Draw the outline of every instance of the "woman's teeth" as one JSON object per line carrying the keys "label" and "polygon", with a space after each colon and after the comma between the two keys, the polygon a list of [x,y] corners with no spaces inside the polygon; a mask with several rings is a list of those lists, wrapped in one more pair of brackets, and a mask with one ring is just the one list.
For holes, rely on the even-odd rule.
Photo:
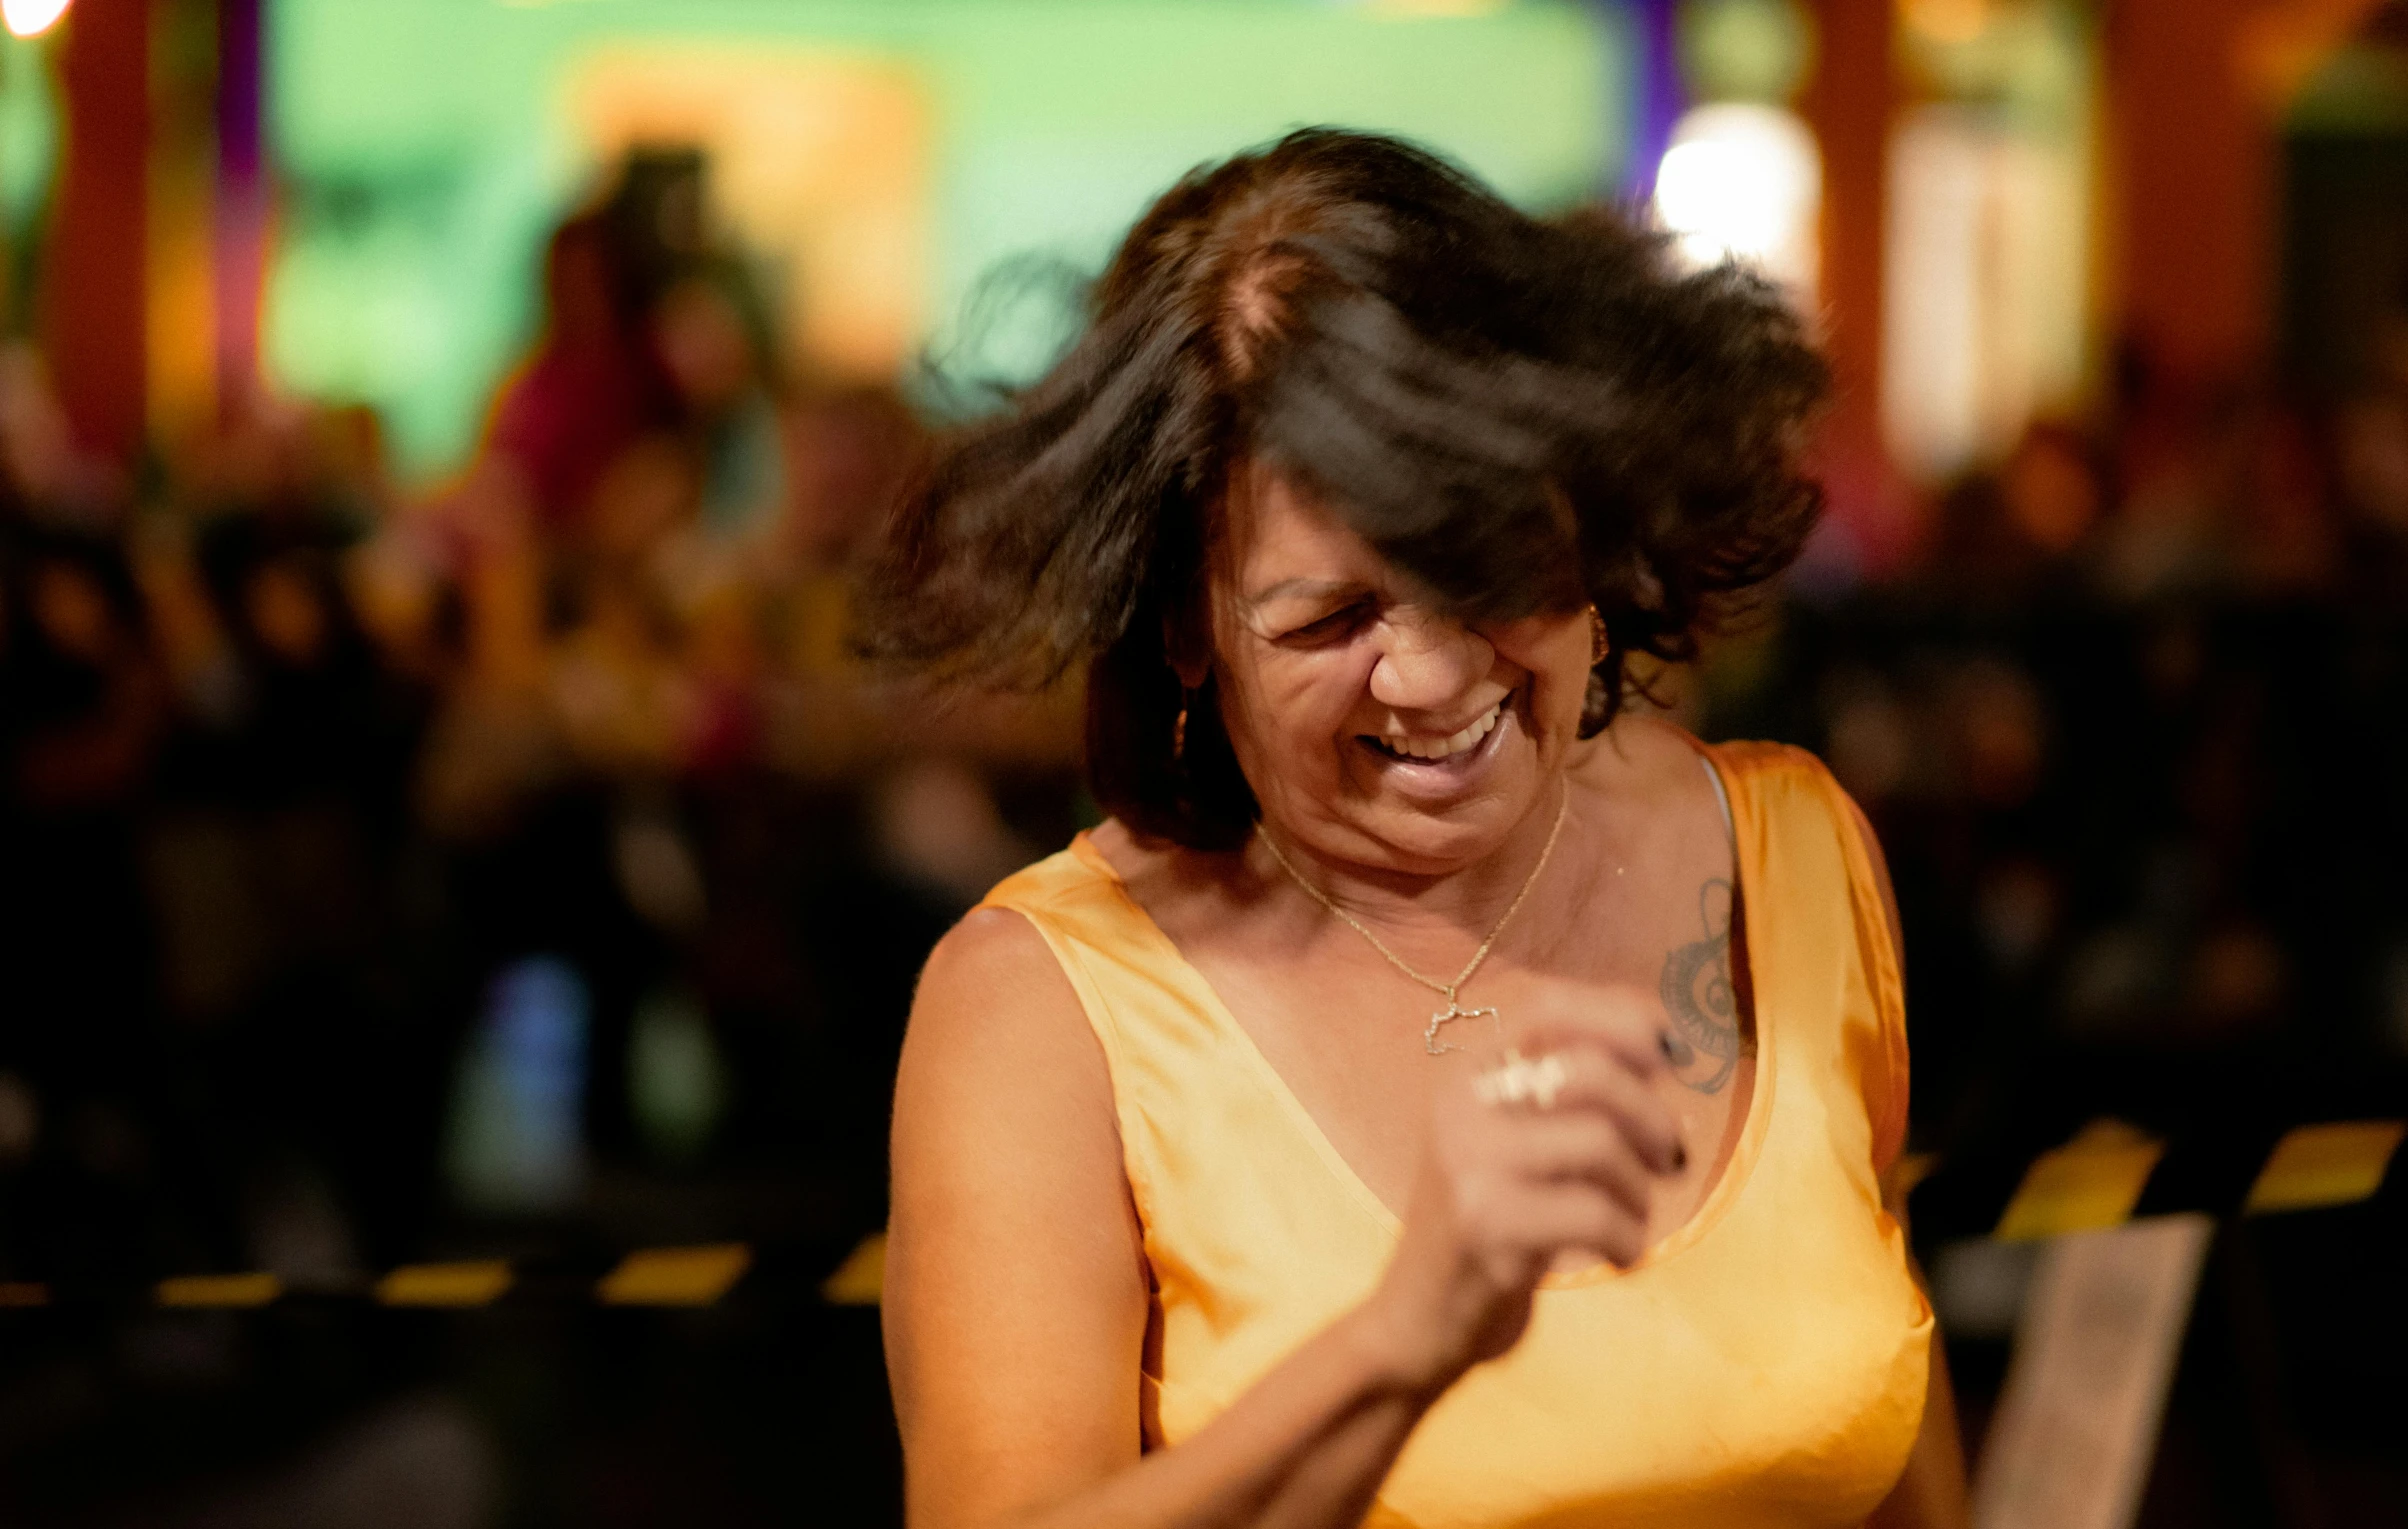
{"label": "woman's teeth", "polygon": [[1505,702],[1502,698],[1479,718],[1461,730],[1442,739],[1429,741],[1407,738],[1386,738],[1377,740],[1385,750],[1393,754],[1427,762],[1443,760],[1475,747],[1492,731],[1501,718]]}

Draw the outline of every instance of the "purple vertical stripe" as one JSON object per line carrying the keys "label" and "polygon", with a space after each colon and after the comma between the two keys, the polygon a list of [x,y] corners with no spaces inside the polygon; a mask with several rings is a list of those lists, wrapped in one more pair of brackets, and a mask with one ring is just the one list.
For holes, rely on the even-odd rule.
{"label": "purple vertical stripe", "polygon": [[1633,81],[1632,120],[1629,157],[1625,166],[1622,190],[1634,203],[1643,203],[1653,196],[1658,165],[1686,103],[1678,54],[1677,23],[1678,0],[1621,0],[1630,38],[1638,55],[1631,76]]}
{"label": "purple vertical stripe", "polygon": [[218,170],[215,222],[215,290],[218,390],[220,414],[230,418],[244,412],[258,386],[258,338],[269,202],[264,146],[262,72],[262,0],[217,0],[218,42],[217,146]]}

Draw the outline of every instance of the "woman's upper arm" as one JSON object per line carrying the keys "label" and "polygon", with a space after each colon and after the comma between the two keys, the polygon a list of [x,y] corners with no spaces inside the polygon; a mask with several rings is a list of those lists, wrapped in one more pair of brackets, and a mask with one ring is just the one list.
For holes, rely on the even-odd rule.
{"label": "woman's upper arm", "polygon": [[1051,950],[1021,914],[980,909],[939,942],[922,977],[899,1069],[893,1128],[893,1190],[883,1311],[889,1367],[905,1447],[910,1521],[927,1527],[993,1523],[1060,1500],[1132,1463],[1140,1453],[1140,1373],[1149,1302],[1140,1231],[1128,1192],[1105,1056]]}

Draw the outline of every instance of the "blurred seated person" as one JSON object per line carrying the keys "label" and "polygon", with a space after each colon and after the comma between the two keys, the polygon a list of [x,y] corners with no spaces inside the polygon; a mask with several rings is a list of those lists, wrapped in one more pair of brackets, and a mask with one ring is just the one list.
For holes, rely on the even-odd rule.
{"label": "blurred seated person", "polygon": [[788,411],[785,512],[774,553],[797,607],[791,661],[802,671],[828,673],[852,668],[853,658],[848,639],[851,574],[856,557],[872,540],[927,452],[926,430],[891,387],[850,387],[799,398]]}
{"label": "blurred seated person", "polygon": [[530,359],[500,390],[488,429],[476,492],[518,507],[544,531],[559,536],[581,532],[596,485],[620,453],[649,433],[673,428],[677,418],[676,394],[653,348],[646,300],[626,253],[613,240],[619,222],[600,212],[575,217],[556,230],[545,253],[543,333]]}
{"label": "blurred seated person", "polygon": [[1775,291],[1735,269],[1676,275],[1661,245],[1599,212],[1542,224],[1396,140],[1315,129],[1187,178],[1137,223],[1099,285],[1087,334],[1008,411],[957,438],[901,514],[869,589],[876,650],[930,672],[1024,682],[1088,663],[1088,766],[1104,825],[1003,883],[938,946],[922,979],[898,1078],[885,1320],[914,1525],[1735,1526],[1962,1523],[1962,1472],[1945,1374],[1889,1191],[1908,1112],[1900,964],[1880,853],[1860,813],[1814,758],[1778,746],[1711,746],[1621,706],[1633,655],[1686,660],[1714,615],[1793,560],[1821,502],[1797,461],[1826,373]]}
{"label": "blurred seated person", "polygon": [[166,692],[150,650],[144,602],[131,563],[114,537],[20,525],[9,529],[1,610],[12,620],[0,666],[0,724],[7,742],[7,791],[12,800],[40,810],[107,804],[124,800],[144,780],[164,720]]}
{"label": "blurred seated person", "polygon": [[394,788],[412,745],[421,699],[385,661],[358,618],[343,561],[349,534],[331,524],[251,512],[224,514],[202,527],[196,559],[213,614],[240,675],[237,704],[226,721],[224,786],[257,801],[322,793],[374,796]]}
{"label": "blurred seated person", "polygon": [[758,542],[773,526],[786,493],[783,430],[768,322],[752,286],[735,260],[720,258],[703,261],[669,288],[655,308],[651,328],[655,350],[675,392],[686,432],[702,462],[699,529],[717,541]]}
{"label": "blurred seated person", "polygon": [[136,830],[166,716],[167,691],[150,652],[145,614],[131,566],[114,538],[0,520],[0,1067],[18,1068],[34,1088],[60,1102],[83,1088],[114,1096],[127,1091],[151,1011],[151,971]]}
{"label": "blurred seated person", "polygon": [[652,437],[623,452],[595,486],[593,524],[567,603],[566,622],[549,652],[548,687],[553,716],[572,752],[582,763],[609,773],[672,775],[691,758],[698,726],[696,689],[681,660],[681,622],[662,585],[660,556],[666,542],[696,515],[701,474],[693,453],[673,437]]}
{"label": "blurred seated person", "polygon": [[2344,588],[2367,604],[2395,604],[2408,597],[2408,272],[2402,274],[2393,305],[2377,324],[2368,349],[2367,376],[2338,409],[2333,424],[2333,452],[2339,504],[2344,516]]}

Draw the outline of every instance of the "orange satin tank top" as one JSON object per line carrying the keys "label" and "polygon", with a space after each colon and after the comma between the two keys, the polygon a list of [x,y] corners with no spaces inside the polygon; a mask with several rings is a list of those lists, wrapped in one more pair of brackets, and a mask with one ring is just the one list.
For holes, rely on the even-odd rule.
{"label": "orange satin tank top", "polygon": [[[1549,1276],[1526,1334],[1509,1355],[1468,1372],[1422,1419],[1384,1483],[1368,1524],[1426,1529],[1708,1529],[1861,1524],[1900,1474],[1919,1427],[1932,1322],[1877,1182],[1902,1143],[1908,1082],[1900,982],[1877,881],[1836,784],[1812,756],[1782,746],[1707,747],[1731,808],[1754,997],[1758,1058],[1754,1092],[1736,1149],[1697,1213],[1632,1267]],[[1213,992],[1085,839],[1003,882],[986,901],[1026,915],[1059,959],[1107,1056],[1127,1170],[1154,1284],[1159,1358],[1146,1377],[1148,1445],[1171,1445],[1193,1435],[1292,1350],[1371,1292],[1399,1239],[1398,1219],[1362,1184]]]}

